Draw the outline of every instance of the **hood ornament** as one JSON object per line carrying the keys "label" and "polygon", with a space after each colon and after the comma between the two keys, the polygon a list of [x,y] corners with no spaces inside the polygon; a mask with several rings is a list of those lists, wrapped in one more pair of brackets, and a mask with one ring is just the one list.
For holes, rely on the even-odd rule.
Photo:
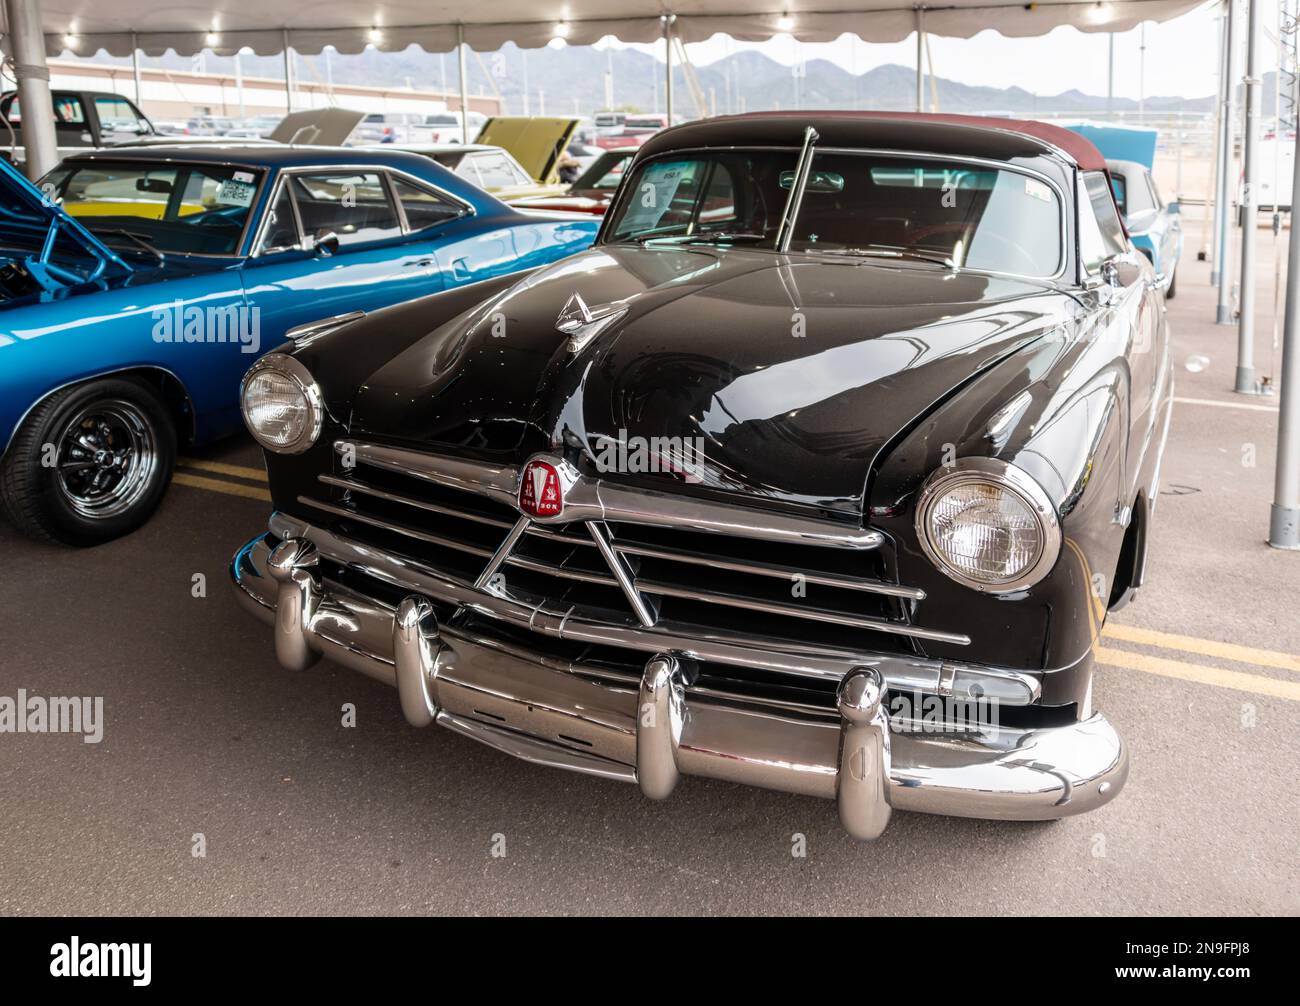
{"label": "hood ornament", "polygon": [[629,306],[624,302],[613,302],[590,308],[579,292],[574,292],[564,306],[556,320],[555,329],[568,337],[567,350],[570,354],[576,354],[582,350],[607,327],[627,312]]}

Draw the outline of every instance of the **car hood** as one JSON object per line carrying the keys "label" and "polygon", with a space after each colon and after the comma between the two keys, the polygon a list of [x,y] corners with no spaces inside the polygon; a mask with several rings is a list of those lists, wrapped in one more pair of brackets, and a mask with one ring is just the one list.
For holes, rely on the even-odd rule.
{"label": "car hood", "polygon": [[[875,260],[840,260],[731,249],[602,246],[530,275],[507,291],[425,335],[368,376],[352,400],[352,435],[519,462],[535,451],[579,445],[594,464],[605,445],[679,436],[698,450],[700,491],[766,497],[774,503],[860,512],[872,468],[883,450],[954,389],[1061,321],[1068,298],[1047,284],[921,265],[881,265]],[[593,315],[617,315],[576,354],[556,325],[560,314],[578,312],[575,294]],[[678,474],[622,474],[613,477],[648,483],[680,482]]]}
{"label": "car hood", "polygon": [[522,117],[492,117],[485,122],[474,143],[500,147],[509,152],[529,174],[533,179],[545,185],[559,184],[558,163],[580,121],[573,118]]}

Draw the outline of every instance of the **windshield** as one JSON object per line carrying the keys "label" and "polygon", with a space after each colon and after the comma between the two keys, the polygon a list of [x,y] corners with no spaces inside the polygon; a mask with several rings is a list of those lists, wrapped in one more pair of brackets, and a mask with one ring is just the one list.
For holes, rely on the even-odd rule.
{"label": "windshield", "polygon": [[158,165],[97,162],[61,167],[47,175],[40,186],[60,201],[61,207],[111,247],[139,250],[145,246],[159,253],[226,255],[236,254],[261,178],[261,171],[220,165]]}
{"label": "windshield", "polygon": [[[791,236],[790,250],[933,261],[944,266],[1044,277],[1055,275],[1061,267],[1063,218],[1059,197],[1049,184],[1023,172],[956,161],[854,152],[815,151]],[[793,151],[723,151],[651,160],[639,166],[608,232],[612,241],[742,242],[755,247],[775,248],[782,214],[794,184],[797,152]]]}

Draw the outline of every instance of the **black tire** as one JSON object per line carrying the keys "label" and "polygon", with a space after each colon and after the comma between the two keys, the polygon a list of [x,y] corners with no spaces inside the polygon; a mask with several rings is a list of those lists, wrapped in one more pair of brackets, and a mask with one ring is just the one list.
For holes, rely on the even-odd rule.
{"label": "black tire", "polygon": [[1170,277],[1170,281],[1165,293],[1165,296],[1167,300],[1173,299],[1175,295],[1176,279],[1176,272]]}
{"label": "black tire", "polygon": [[91,547],[133,531],[150,517],[163,497],[176,459],[176,430],[167,408],[149,388],[130,379],[106,378],[59,390],[36,405],[26,418],[0,464],[0,505],[15,528],[34,539]]}

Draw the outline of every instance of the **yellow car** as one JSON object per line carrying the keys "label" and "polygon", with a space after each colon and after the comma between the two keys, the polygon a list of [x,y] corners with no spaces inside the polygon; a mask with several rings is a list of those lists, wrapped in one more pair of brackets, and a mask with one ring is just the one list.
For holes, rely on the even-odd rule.
{"label": "yellow car", "polygon": [[474,144],[426,144],[398,145],[398,148],[428,156],[463,178],[505,202],[564,194],[569,188],[560,178],[560,170],[568,146],[579,124],[577,118],[520,117],[495,117],[487,119]]}

